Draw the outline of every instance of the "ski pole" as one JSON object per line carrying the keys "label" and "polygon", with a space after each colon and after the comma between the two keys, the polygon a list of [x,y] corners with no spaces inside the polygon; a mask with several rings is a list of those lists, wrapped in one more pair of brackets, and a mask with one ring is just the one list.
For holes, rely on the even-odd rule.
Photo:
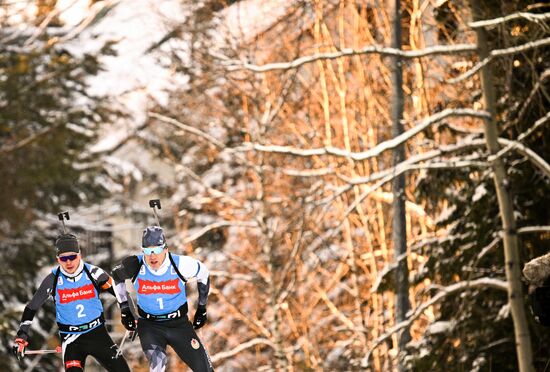
{"label": "ski pole", "polygon": [[135,331],[130,331],[126,330],[125,334],[121,342],[116,355],[115,358],[118,358],[122,353],[122,348],[125,342],[128,337],[133,341],[135,337],[135,335],[134,337]]}
{"label": "ski pole", "polygon": [[160,211],[161,207],[160,199],[152,199],[150,200],[149,201],[149,205],[153,210],[155,217],[157,221],[157,224],[160,228],[160,224],[156,209],[154,208],[157,207]]}
{"label": "ski pole", "polygon": [[29,350],[25,351],[25,355],[42,354],[57,353],[61,353],[62,351],[62,350],[61,346],[57,346],[55,349],[51,350],[44,349],[40,350]]}
{"label": "ski pole", "polygon": [[66,234],[66,232],[65,219],[70,220],[69,212],[67,211],[63,212],[58,213],[58,219],[62,222],[63,230],[64,234]]}

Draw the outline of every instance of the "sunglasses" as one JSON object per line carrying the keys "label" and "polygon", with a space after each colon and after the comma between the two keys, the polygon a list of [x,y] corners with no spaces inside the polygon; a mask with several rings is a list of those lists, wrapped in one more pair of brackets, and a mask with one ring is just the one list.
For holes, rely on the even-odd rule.
{"label": "sunglasses", "polygon": [[58,256],[59,259],[63,262],[72,261],[76,259],[78,255],[79,254],[74,254],[72,255],[62,256]]}
{"label": "sunglasses", "polygon": [[153,253],[157,255],[161,253],[165,247],[165,243],[161,246],[145,248],[142,248],[143,253],[146,255],[150,255]]}

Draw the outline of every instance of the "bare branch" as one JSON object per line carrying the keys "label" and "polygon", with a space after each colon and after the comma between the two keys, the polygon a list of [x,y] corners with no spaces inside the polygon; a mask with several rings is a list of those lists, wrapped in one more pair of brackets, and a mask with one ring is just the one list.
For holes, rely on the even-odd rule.
{"label": "bare branch", "polygon": [[472,288],[492,288],[504,291],[508,290],[507,282],[503,280],[492,278],[482,278],[474,280],[455,283],[443,288],[434,296],[428,301],[423,303],[415,309],[407,314],[407,319],[397,324],[391,328],[385,333],[374,340],[368,353],[363,360],[362,363],[365,368],[368,365],[371,354],[377,347],[394,334],[405,328],[410,326],[422,313],[432,306],[446,297],[460,291]]}
{"label": "bare branch", "polygon": [[245,69],[258,73],[263,73],[275,70],[287,70],[294,69],[303,65],[315,62],[321,60],[329,60],[359,55],[378,54],[385,56],[399,56],[402,58],[419,58],[432,55],[464,53],[474,52],[476,48],[475,44],[459,44],[455,45],[438,45],[422,49],[408,51],[376,45],[371,45],[358,49],[347,48],[334,52],[329,52],[300,57],[290,62],[285,62],[271,63],[263,65],[257,65],[249,63],[237,61],[225,62],[229,71],[233,71]]}
{"label": "bare branch", "polygon": [[61,125],[61,122],[56,124],[52,125],[41,129],[37,132],[12,145],[4,146],[0,148],[0,153],[5,154],[15,151],[32,143],[37,140],[42,136],[52,131]]}
{"label": "bare branch", "polygon": [[78,0],[74,0],[64,8],[56,8],[49,12],[48,14],[38,27],[37,27],[32,36],[28,38],[24,45],[24,46],[28,46],[32,44],[44,31],[48,26],[53,19],[63,12],[75,5]]}
{"label": "bare branch", "polygon": [[186,132],[191,133],[206,140],[207,142],[212,144],[221,149],[224,149],[226,146],[215,138],[204,132],[198,129],[182,123],[174,119],[161,114],[149,111],[148,115],[161,121],[167,123],[171,124],[185,131]]}
{"label": "bare branch", "polygon": [[230,273],[226,271],[224,271],[210,270],[209,272],[210,276],[217,277],[223,277],[228,278],[232,280],[241,280],[251,282],[255,282],[253,281],[257,278],[252,275],[248,275],[240,273]]}
{"label": "bare branch", "polygon": [[489,27],[494,26],[514,20],[519,19],[525,19],[538,24],[542,24],[546,20],[550,19],[550,13],[537,14],[525,12],[517,12],[509,15],[488,20],[479,21],[473,22],[469,22],[468,25],[469,27],[474,28]]}
{"label": "bare branch", "polygon": [[538,232],[549,232],[550,230],[550,226],[527,226],[518,229],[518,234],[522,234]]}
{"label": "bare branch", "polygon": [[538,80],[532,89],[529,95],[526,100],[522,103],[522,107],[518,114],[516,119],[512,122],[507,124],[505,128],[509,126],[514,125],[518,123],[522,120],[530,105],[534,98],[535,98],[536,94],[543,85],[546,79],[550,77],[550,69],[546,69],[540,76]]}
{"label": "bare branch", "polygon": [[213,223],[206,226],[196,233],[189,236],[183,240],[184,245],[194,241],[198,239],[205,234],[210,231],[221,227],[232,226],[247,227],[258,228],[258,226],[255,222],[243,221],[220,221]]}
{"label": "bare branch", "polygon": [[[544,159],[531,149],[516,141],[511,141],[503,138],[499,138],[498,141],[501,144],[505,145],[507,150],[506,151],[513,149],[525,157],[545,174],[546,177],[550,179],[550,166]],[[492,161],[501,155],[500,152],[495,156],[491,156],[489,160]]]}
{"label": "bare branch", "polygon": [[264,327],[263,324],[256,319],[250,316],[245,314],[236,306],[231,303],[223,293],[223,292],[214,287],[210,287],[212,292],[221,302],[223,302],[232,313],[233,317],[240,320],[245,324],[251,329],[258,333],[263,334],[267,338],[271,337],[269,330]]}
{"label": "bare branch", "polygon": [[[211,187],[204,182],[202,178],[190,169],[182,164],[177,164],[175,169],[180,169],[198,183],[213,196],[216,198],[219,198],[226,201],[234,207],[239,207],[244,209],[248,209],[243,206],[242,203],[238,201],[226,193],[223,192]],[[180,210],[180,214],[182,213]]]}
{"label": "bare branch", "polygon": [[469,78],[475,74],[483,67],[486,65],[496,57],[503,56],[511,55],[537,48],[543,46],[550,45],[550,37],[535,41],[512,47],[503,49],[496,49],[491,51],[488,57],[483,60],[479,62],[473,67],[463,74],[458,76],[458,77],[447,80],[447,83],[454,84]]}
{"label": "bare branch", "polygon": [[243,151],[247,151],[252,150],[264,152],[287,154],[304,157],[308,157],[326,155],[348,158],[357,161],[362,161],[379,155],[385,151],[395,148],[422,131],[431,125],[451,116],[469,116],[479,118],[489,118],[488,112],[469,109],[446,109],[425,119],[412,128],[398,136],[383,142],[372,148],[363,152],[351,152],[341,149],[328,146],[321,148],[308,149],[304,150],[288,146],[264,145],[253,143],[246,143],[236,150]]}
{"label": "bare branch", "polygon": [[134,128],[129,132],[123,133],[125,134],[113,142],[111,137],[105,141],[106,145],[102,144],[101,141],[97,143],[91,148],[91,152],[95,154],[100,154],[105,155],[112,154],[121,148],[131,140],[138,137],[143,129],[147,127],[150,123],[149,121],[145,121]]}
{"label": "bare branch", "polygon": [[240,344],[231,350],[223,352],[218,353],[212,356],[211,359],[212,363],[216,363],[234,356],[247,349],[257,345],[266,345],[272,348],[275,348],[274,344],[269,340],[265,338],[256,338]]}

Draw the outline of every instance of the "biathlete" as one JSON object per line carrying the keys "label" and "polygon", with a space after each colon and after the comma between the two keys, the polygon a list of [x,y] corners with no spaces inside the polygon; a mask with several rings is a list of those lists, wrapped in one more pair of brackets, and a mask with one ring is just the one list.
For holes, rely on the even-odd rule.
{"label": "biathlete", "polygon": [[112,278],[101,268],[86,263],[82,260],[77,237],[71,234],[62,234],[56,239],[55,244],[58,266],[44,279],[29,303],[25,307],[12,351],[20,360],[24,357],[28,339],[29,330],[36,312],[50,296],[55,300],[56,318],[62,345],[62,356],[65,372],[75,372],[84,370],[87,356],[93,356],[107,371],[116,372],[130,372],[128,364],[107,332],[104,323],[103,305],[99,298],[100,292],[108,292],[115,296]]}
{"label": "biathlete", "polygon": [[[209,272],[205,265],[192,257],[168,253],[162,228],[158,226],[150,226],[144,230],[142,238],[142,254],[126,257],[113,271],[112,275],[115,282],[115,288],[121,311],[123,325],[130,331],[137,330],[141,345],[150,365],[150,372],[164,372],[167,362],[166,346],[170,345],[181,359],[195,372],[212,371],[212,365],[208,355],[195,330],[203,326],[207,320],[206,308],[209,290]],[[187,280],[197,277],[198,293],[198,306],[192,323],[187,319],[188,307],[185,286]],[[137,322],[131,312],[128,303],[128,294],[125,284],[126,279],[132,280],[136,291],[139,318]]]}

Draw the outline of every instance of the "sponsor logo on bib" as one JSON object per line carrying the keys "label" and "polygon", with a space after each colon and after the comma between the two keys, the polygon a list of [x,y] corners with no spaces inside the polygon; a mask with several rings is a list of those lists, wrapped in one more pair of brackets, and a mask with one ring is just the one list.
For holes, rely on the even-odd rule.
{"label": "sponsor logo on bib", "polygon": [[167,294],[176,294],[180,292],[179,285],[179,280],[177,279],[159,282],[146,280],[138,279],[138,285],[139,283],[138,292],[140,294],[144,294],[144,295],[156,293]]}
{"label": "sponsor logo on bib", "polygon": [[58,293],[60,300],[61,304],[69,303],[73,301],[90,299],[95,297],[94,287],[92,283],[84,286],[76,288],[68,289],[58,289]]}

